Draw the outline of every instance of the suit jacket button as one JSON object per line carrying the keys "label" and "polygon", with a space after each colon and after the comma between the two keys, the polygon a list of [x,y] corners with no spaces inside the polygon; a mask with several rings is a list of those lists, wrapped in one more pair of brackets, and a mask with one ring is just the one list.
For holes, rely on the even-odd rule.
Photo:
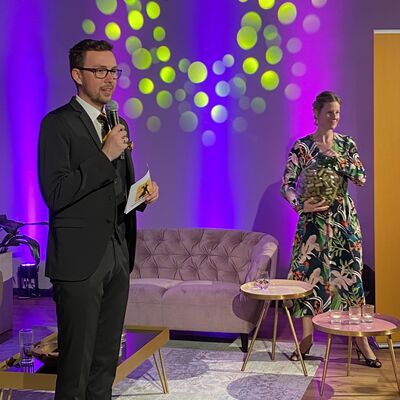
{"label": "suit jacket button", "polygon": [[112,222],[111,219],[107,218],[106,221],[107,224],[110,224]]}

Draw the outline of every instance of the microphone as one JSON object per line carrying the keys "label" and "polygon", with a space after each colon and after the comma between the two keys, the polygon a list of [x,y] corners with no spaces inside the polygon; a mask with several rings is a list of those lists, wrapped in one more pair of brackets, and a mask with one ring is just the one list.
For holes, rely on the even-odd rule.
{"label": "microphone", "polygon": [[[118,123],[119,125],[118,105],[115,101],[111,100],[105,105],[105,109],[107,121],[110,129],[114,128]],[[124,161],[125,157],[124,151],[120,154],[120,159]]]}

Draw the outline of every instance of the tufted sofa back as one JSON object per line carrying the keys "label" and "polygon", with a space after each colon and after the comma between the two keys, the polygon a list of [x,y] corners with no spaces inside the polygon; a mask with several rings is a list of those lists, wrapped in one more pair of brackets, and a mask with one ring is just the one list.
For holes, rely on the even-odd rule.
{"label": "tufted sofa back", "polygon": [[267,246],[277,247],[276,239],[269,235],[262,233],[231,230],[192,228],[194,229],[152,229],[138,230],[135,263],[132,275],[133,278],[157,278],[181,280],[185,281],[192,280],[202,280],[232,282],[241,284],[247,281],[251,269],[254,273],[261,263],[265,263],[267,269],[270,262]]}

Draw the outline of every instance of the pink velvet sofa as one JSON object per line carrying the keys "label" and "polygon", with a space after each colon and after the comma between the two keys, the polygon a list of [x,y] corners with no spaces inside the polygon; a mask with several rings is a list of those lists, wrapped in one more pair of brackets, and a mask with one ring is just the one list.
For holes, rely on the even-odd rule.
{"label": "pink velvet sofa", "polygon": [[266,269],[270,271],[271,278],[275,278],[278,252],[278,242],[273,236],[263,233],[228,230],[194,228],[192,229],[147,229],[138,231],[135,263],[130,282],[130,291],[126,315],[126,324],[149,326],[164,326],[174,330],[213,332],[227,332],[241,334],[243,350],[247,351],[248,335],[254,327],[259,313],[260,302],[249,298],[240,293],[240,285],[255,279],[258,271]]}

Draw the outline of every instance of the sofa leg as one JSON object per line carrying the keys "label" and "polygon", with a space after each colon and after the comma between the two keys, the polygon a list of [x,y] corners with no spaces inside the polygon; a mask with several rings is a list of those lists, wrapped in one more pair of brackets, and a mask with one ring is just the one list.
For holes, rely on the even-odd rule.
{"label": "sofa leg", "polygon": [[242,352],[246,353],[248,352],[248,348],[249,334],[245,333],[242,333],[240,334],[241,338],[241,346]]}

